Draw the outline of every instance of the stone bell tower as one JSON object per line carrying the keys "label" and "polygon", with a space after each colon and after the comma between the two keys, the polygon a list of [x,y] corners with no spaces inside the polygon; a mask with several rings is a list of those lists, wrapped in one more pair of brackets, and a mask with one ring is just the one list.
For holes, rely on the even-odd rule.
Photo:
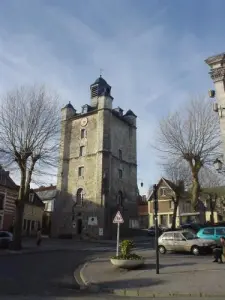
{"label": "stone bell tower", "polygon": [[210,91],[210,97],[212,98],[216,97],[216,101],[213,105],[213,110],[218,113],[220,119],[221,137],[223,143],[224,151],[225,154],[225,53],[223,53],[218,55],[207,58],[205,61],[209,66],[210,67],[210,71],[209,73],[214,83],[215,89],[215,91]]}
{"label": "stone bell tower", "polygon": [[89,103],[82,106],[81,111],[77,111],[70,102],[62,110],[60,153],[57,187],[59,197],[57,198],[55,225],[56,229],[54,235],[78,235],[81,222],[83,232],[89,236],[100,238],[112,238],[115,234],[116,226],[112,224],[113,219],[118,209],[123,213],[124,223],[121,227],[121,233],[129,237],[129,231],[135,226],[137,218],[136,192],[137,188],[136,124],[136,116],[129,108],[124,114],[121,108],[113,108],[113,98],[111,94],[111,87],[101,75],[90,87],[90,98]]}

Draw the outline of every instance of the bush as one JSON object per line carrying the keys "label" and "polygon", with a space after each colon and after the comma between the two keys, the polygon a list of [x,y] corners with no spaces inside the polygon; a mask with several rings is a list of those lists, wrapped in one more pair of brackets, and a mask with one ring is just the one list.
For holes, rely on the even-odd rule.
{"label": "bush", "polygon": [[131,253],[133,248],[134,248],[134,244],[133,241],[129,240],[125,240],[121,242],[120,247],[120,251],[121,253],[117,256],[112,257],[112,259],[130,260],[141,260],[142,258],[142,257],[134,253]]}

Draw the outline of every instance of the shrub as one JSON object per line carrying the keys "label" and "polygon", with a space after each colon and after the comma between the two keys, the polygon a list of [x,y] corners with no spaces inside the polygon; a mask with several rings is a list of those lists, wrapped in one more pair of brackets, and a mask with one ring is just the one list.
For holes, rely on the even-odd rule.
{"label": "shrub", "polygon": [[121,253],[117,256],[112,257],[112,259],[131,260],[138,260],[142,259],[142,257],[134,253],[131,253],[133,248],[134,248],[134,244],[133,241],[129,240],[125,240],[121,242],[120,247],[120,251]]}

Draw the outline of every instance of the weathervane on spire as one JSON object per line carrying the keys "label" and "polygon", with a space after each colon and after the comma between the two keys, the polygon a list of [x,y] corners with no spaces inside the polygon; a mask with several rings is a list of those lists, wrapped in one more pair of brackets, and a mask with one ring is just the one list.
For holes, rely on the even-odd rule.
{"label": "weathervane on spire", "polygon": [[100,70],[100,77],[102,77],[103,71],[105,70],[101,69]]}

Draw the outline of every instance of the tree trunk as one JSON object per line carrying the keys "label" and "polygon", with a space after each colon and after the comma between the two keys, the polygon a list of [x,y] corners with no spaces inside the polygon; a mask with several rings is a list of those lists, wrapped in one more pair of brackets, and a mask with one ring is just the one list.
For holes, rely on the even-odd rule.
{"label": "tree trunk", "polygon": [[177,200],[173,202],[174,204],[173,214],[172,223],[171,229],[174,230],[176,229],[176,221],[177,215],[178,201]]}
{"label": "tree trunk", "polygon": [[13,250],[21,250],[22,246],[22,230],[23,220],[24,208],[25,186],[26,178],[26,174],[25,170],[21,170],[21,179],[18,197],[18,199],[16,202],[15,225],[14,223],[14,227],[13,244],[12,246]]}
{"label": "tree trunk", "polygon": [[16,206],[15,224],[14,229],[14,235],[13,246],[13,250],[21,250],[22,246],[22,231],[23,221],[24,205],[23,201],[18,201],[17,205]]}
{"label": "tree trunk", "polygon": [[200,192],[200,184],[198,178],[198,172],[193,171],[192,174],[192,207],[194,211],[197,211],[198,210],[197,206]]}

